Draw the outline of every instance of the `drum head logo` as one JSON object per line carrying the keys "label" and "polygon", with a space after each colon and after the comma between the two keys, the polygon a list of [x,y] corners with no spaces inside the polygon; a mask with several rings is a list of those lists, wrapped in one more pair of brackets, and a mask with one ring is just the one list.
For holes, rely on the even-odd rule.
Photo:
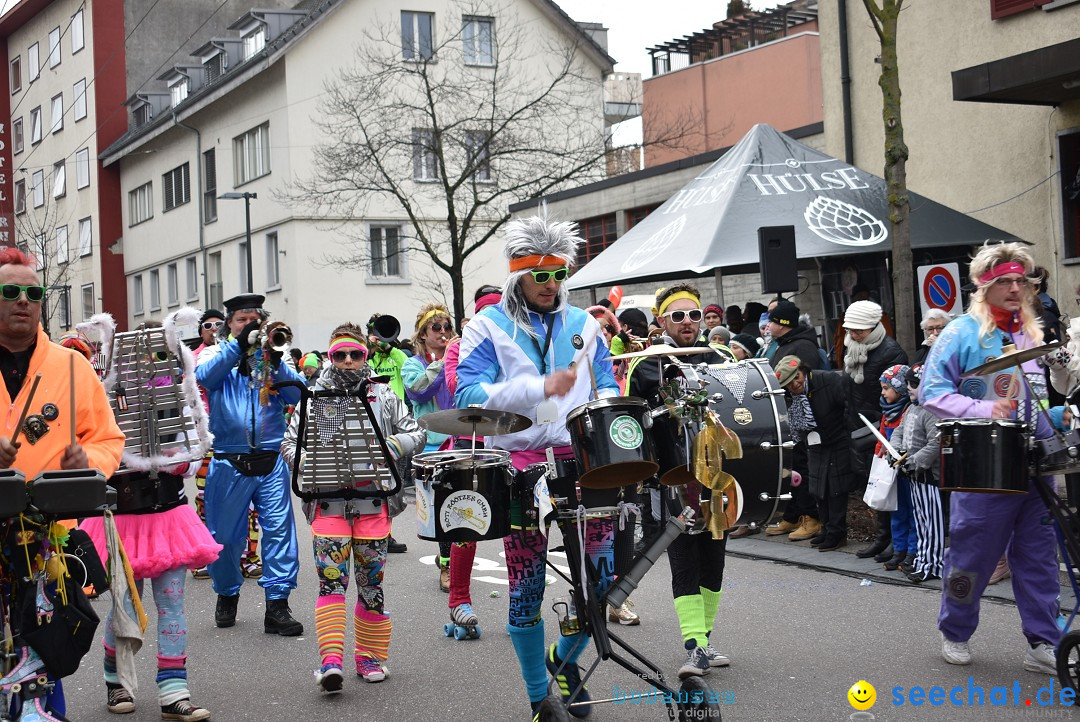
{"label": "drum head logo", "polygon": [[458,491],[449,495],[444,501],[440,511],[440,518],[441,526],[444,531],[455,529],[465,529],[481,535],[486,534],[490,527],[492,516],[490,505],[486,498],[477,492],[469,491]]}
{"label": "drum head logo", "polygon": [[611,424],[609,428],[609,434],[612,441],[618,446],[624,449],[635,449],[640,447],[643,441],[643,434],[642,429],[637,420],[629,416],[624,415],[616,418]]}
{"label": "drum head logo", "polygon": [[743,407],[738,407],[733,412],[733,418],[735,422],[741,425],[749,424],[753,419],[751,411],[747,408]]}
{"label": "drum head logo", "polygon": [[431,509],[433,493],[433,488],[426,488],[426,484],[418,480],[416,484],[416,497],[415,495],[417,530],[418,534],[423,537],[431,538],[435,538],[435,521],[431,513]]}

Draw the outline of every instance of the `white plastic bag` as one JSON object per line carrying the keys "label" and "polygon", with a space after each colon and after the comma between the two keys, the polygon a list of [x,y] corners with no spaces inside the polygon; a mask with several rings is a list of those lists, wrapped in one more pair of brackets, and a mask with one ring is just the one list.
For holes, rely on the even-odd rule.
{"label": "white plastic bag", "polygon": [[876,456],[873,457],[863,501],[871,508],[878,511],[895,511],[897,508],[896,469],[890,466],[887,458]]}

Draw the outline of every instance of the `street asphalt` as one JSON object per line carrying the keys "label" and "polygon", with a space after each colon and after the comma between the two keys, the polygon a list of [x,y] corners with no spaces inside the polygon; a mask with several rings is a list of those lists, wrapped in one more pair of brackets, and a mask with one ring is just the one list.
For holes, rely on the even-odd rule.
{"label": "street asphalt", "polygon": [[[730,542],[723,600],[713,635],[714,644],[732,658],[731,667],[713,670],[705,679],[722,697],[723,720],[901,720],[1080,719],[1080,713],[1059,704],[1060,686],[1055,678],[1022,670],[1025,646],[1016,609],[1003,585],[982,605],[979,630],[970,642],[975,662],[964,668],[944,663],[935,623],[941,591],[933,585],[916,587],[845,550],[820,554],[808,546],[757,536]],[[214,720],[527,720],[529,710],[518,664],[506,632],[507,588],[500,540],[479,544],[471,592],[484,634],[480,640],[459,642],[443,636],[442,625],[448,619],[447,596],[438,590],[434,543],[416,540],[411,509],[394,520],[394,535],[409,545],[408,553],[389,555],[384,590],[393,625],[389,679],[374,685],[349,675],[342,694],[324,697],[314,685],[313,671],[318,665],[313,612],[317,587],[307,527],[298,513],[301,556],[300,584],[290,601],[295,615],[306,625],[303,637],[277,638],[262,632],[263,594],[253,580],[244,584],[236,627],[220,631],[212,624],[215,598],[209,581],[188,580],[186,594],[190,686],[196,703],[211,709]],[[624,638],[672,677],[685,656],[671,599],[668,563],[662,557],[632,597],[642,625],[618,629]],[[80,721],[119,720],[106,710],[101,647],[95,646],[75,675],[64,680],[70,719]],[[154,683],[154,633],[148,629],[148,642],[138,656],[140,687],[132,720],[160,720]],[[601,663],[588,685],[595,698],[643,691],[643,683],[610,661]],[[594,706],[592,720],[667,720],[663,704],[646,701]],[[875,687],[878,701],[866,712],[858,712],[848,703],[847,690],[862,679]],[[544,601],[547,642],[555,641],[559,630],[549,604],[569,587],[553,576]],[[929,698],[917,707],[907,697],[913,687],[920,687]],[[106,594],[94,603],[103,620],[111,599]],[[992,706],[1004,693],[994,687],[1005,688],[1007,706]],[[582,659],[587,664],[596,658],[591,646]],[[1052,689],[1055,704],[1041,707]],[[935,685],[944,688],[932,699],[928,696]],[[350,588],[348,608],[355,602],[355,590]],[[152,598],[147,603],[153,625]]]}

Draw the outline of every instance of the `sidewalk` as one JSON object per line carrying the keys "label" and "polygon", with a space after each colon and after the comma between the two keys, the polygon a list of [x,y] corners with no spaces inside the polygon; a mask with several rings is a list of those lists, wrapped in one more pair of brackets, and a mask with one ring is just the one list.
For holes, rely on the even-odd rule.
{"label": "sidewalk", "polygon": [[[838,550],[827,552],[820,552],[806,541],[794,542],[787,539],[786,535],[768,536],[763,533],[728,541],[727,553],[739,557],[764,560],[848,576],[859,579],[867,579],[876,584],[887,584],[928,589],[940,593],[942,580],[933,580],[917,584],[911,583],[902,573],[885,571],[880,564],[871,559],[858,559],[854,553],[865,544],[853,542]],[[1010,578],[987,587],[982,599],[1015,604],[1015,598]],[[1062,569],[1061,608],[1068,614],[1077,602],[1067,576]]]}

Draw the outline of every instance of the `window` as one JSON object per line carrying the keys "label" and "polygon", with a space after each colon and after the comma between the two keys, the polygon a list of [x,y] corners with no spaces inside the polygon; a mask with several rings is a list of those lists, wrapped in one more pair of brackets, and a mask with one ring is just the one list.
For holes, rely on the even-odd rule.
{"label": "window", "polygon": [[190,201],[190,189],[189,164],[185,163],[163,175],[163,210],[167,212]]}
{"label": "window", "polygon": [[152,183],[148,182],[129,192],[129,226],[133,226],[149,219],[153,217],[152,198]]}
{"label": "window", "polygon": [[243,56],[245,61],[251,58],[265,47],[266,37],[265,28],[261,26],[258,29],[243,37]]}
{"label": "window", "polygon": [[224,53],[219,53],[203,63],[204,70],[206,75],[206,84],[208,85],[214,82],[224,74],[226,67],[226,57]]}
{"label": "window", "polygon": [[654,203],[649,205],[637,207],[626,211],[626,216],[627,230],[635,226],[642,221],[654,210],[660,206]]}
{"label": "window", "polygon": [[19,92],[22,88],[21,61],[21,56],[16,56],[10,63],[10,85],[12,94]]}
{"label": "window", "polygon": [[415,180],[428,181],[437,179],[437,158],[434,131],[427,129],[412,129],[412,149]]}
{"label": "window", "polygon": [[270,173],[269,123],[267,122],[239,136],[234,139],[234,184],[238,186]]}
{"label": "window", "polygon": [[204,195],[203,200],[203,208],[204,224],[208,224],[217,220],[216,189],[216,153],[214,148],[203,152]]}
{"label": "window", "polygon": [[[1063,133],[1058,136],[1058,155],[1060,166],[1060,179],[1062,196],[1063,234],[1066,256],[1072,258],[1080,257],[1080,132]],[[16,204],[18,204],[18,192],[16,192]]]}
{"label": "window", "polygon": [[188,301],[195,301],[199,298],[198,284],[197,259],[193,256],[186,259],[186,277],[187,297]]}
{"label": "window", "polygon": [[68,225],[58,226],[55,230],[56,259],[58,264],[65,264],[69,262],[69,242]]}
{"label": "window", "polygon": [[45,201],[44,186],[44,170],[37,170],[32,175],[32,182],[31,187],[33,207],[38,208],[43,206]]}
{"label": "window", "polygon": [[31,110],[30,116],[31,126],[31,142],[34,146],[42,140],[42,128],[41,107],[39,106]]}
{"label": "window", "polygon": [[278,236],[276,232],[266,234],[267,288],[275,288],[280,287],[280,276],[279,259]]}
{"label": "window", "polygon": [[28,69],[30,82],[32,82],[38,78],[40,73],[40,68],[39,47],[38,43],[33,43],[28,49]]}
{"label": "window", "polygon": [[477,181],[484,182],[492,181],[491,173],[489,141],[490,135],[485,131],[466,131],[464,139],[468,165],[473,169],[472,177]]}
{"label": "window", "polygon": [[176,263],[170,263],[167,267],[167,302],[170,307],[179,304],[179,294],[178,267]]}
{"label": "window", "polygon": [[171,106],[174,107],[178,105],[188,97],[189,89],[189,79],[185,78],[170,87],[171,101]]}
{"label": "window", "polygon": [[92,243],[92,227],[91,218],[87,217],[79,220],[78,226],[79,236],[79,256],[82,257],[92,255],[93,248]]}
{"label": "window", "polygon": [[998,19],[1048,4],[1052,0],[991,0],[991,19]]}
{"label": "window", "polygon": [[61,94],[52,98],[51,106],[52,112],[52,116],[51,133],[55,133],[62,130],[64,113],[63,102],[63,96]]}
{"label": "window", "polygon": [[149,276],[149,294],[150,310],[155,311],[160,309],[160,298],[159,271],[156,269],[150,271]]}
{"label": "window", "polygon": [[370,277],[375,278],[403,278],[401,238],[401,227],[396,225],[388,226],[371,225],[370,230],[370,254],[371,258]]}
{"label": "window", "polygon": [[75,161],[77,185],[77,189],[83,189],[89,186],[90,182],[90,167],[89,152],[88,148],[82,148],[75,153]]}
{"label": "window", "polygon": [[85,46],[84,33],[84,12],[80,8],[73,16],[70,24],[71,50],[72,54],[76,53]]}
{"label": "window", "polygon": [[582,265],[593,258],[615,241],[617,236],[616,227],[616,218],[614,213],[603,216],[580,221],[579,226],[585,243],[579,247],[577,261],[577,265]]}
{"label": "window", "polygon": [[60,47],[61,39],[61,29],[58,27],[51,30],[48,37],[49,47],[49,67],[53,68],[59,65],[61,61],[61,51]]}
{"label": "window", "polygon": [[209,254],[207,269],[209,297],[208,302],[208,308],[223,308],[223,286],[221,266],[221,251]]}
{"label": "window", "polygon": [[133,278],[133,301],[134,315],[140,315],[144,313],[143,282],[142,274],[136,274]]}
{"label": "window", "polygon": [[13,121],[12,126],[12,133],[13,153],[18,154],[22,152],[24,148],[24,125],[23,120],[21,117]]}
{"label": "window", "polygon": [[239,258],[238,266],[240,271],[240,287],[244,289],[248,293],[254,292],[248,283],[248,242],[245,240],[239,242],[238,246]]}
{"label": "window", "polygon": [[90,283],[82,286],[82,310],[83,320],[87,320],[94,315],[96,307],[94,289],[94,284]]}
{"label": "window", "polygon": [[56,303],[57,320],[60,326],[66,330],[71,327],[70,310],[69,287],[61,287],[56,289],[57,296]]}
{"label": "window", "polygon": [[434,14],[422,12],[401,11],[402,31],[402,57],[406,60],[427,61],[433,59],[433,36]]}
{"label": "window", "polygon": [[464,62],[468,65],[483,65],[490,66],[494,64],[493,37],[494,19],[489,17],[464,16],[462,34],[464,46]]}
{"label": "window", "polygon": [[45,231],[35,235],[33,249],[29,252],[34,261],[35,270],[39,271],[43,269],[44,265],[47,260],[47,241]]}
{"label": "window", "polygon": [[25,180],[17,180],[14,185],[14,197],[15,213],[20,214],[25,212],[26,194]]}
{"label": "window", "polygon": [[152,107],[147,103],[143,103],[133,109],[133,119],[136,128],[141,127],[149,123],[153,117]]}
{"label": "window", "polygon": [[66,165],[64,159],[54,164],[53,184],[53,199],[60,198],[66,195]]}
{"label": "window", "polygon": [[87,117],[86,85],[86,79],[81,79],[73,84],[73,117],[76,122]]}

